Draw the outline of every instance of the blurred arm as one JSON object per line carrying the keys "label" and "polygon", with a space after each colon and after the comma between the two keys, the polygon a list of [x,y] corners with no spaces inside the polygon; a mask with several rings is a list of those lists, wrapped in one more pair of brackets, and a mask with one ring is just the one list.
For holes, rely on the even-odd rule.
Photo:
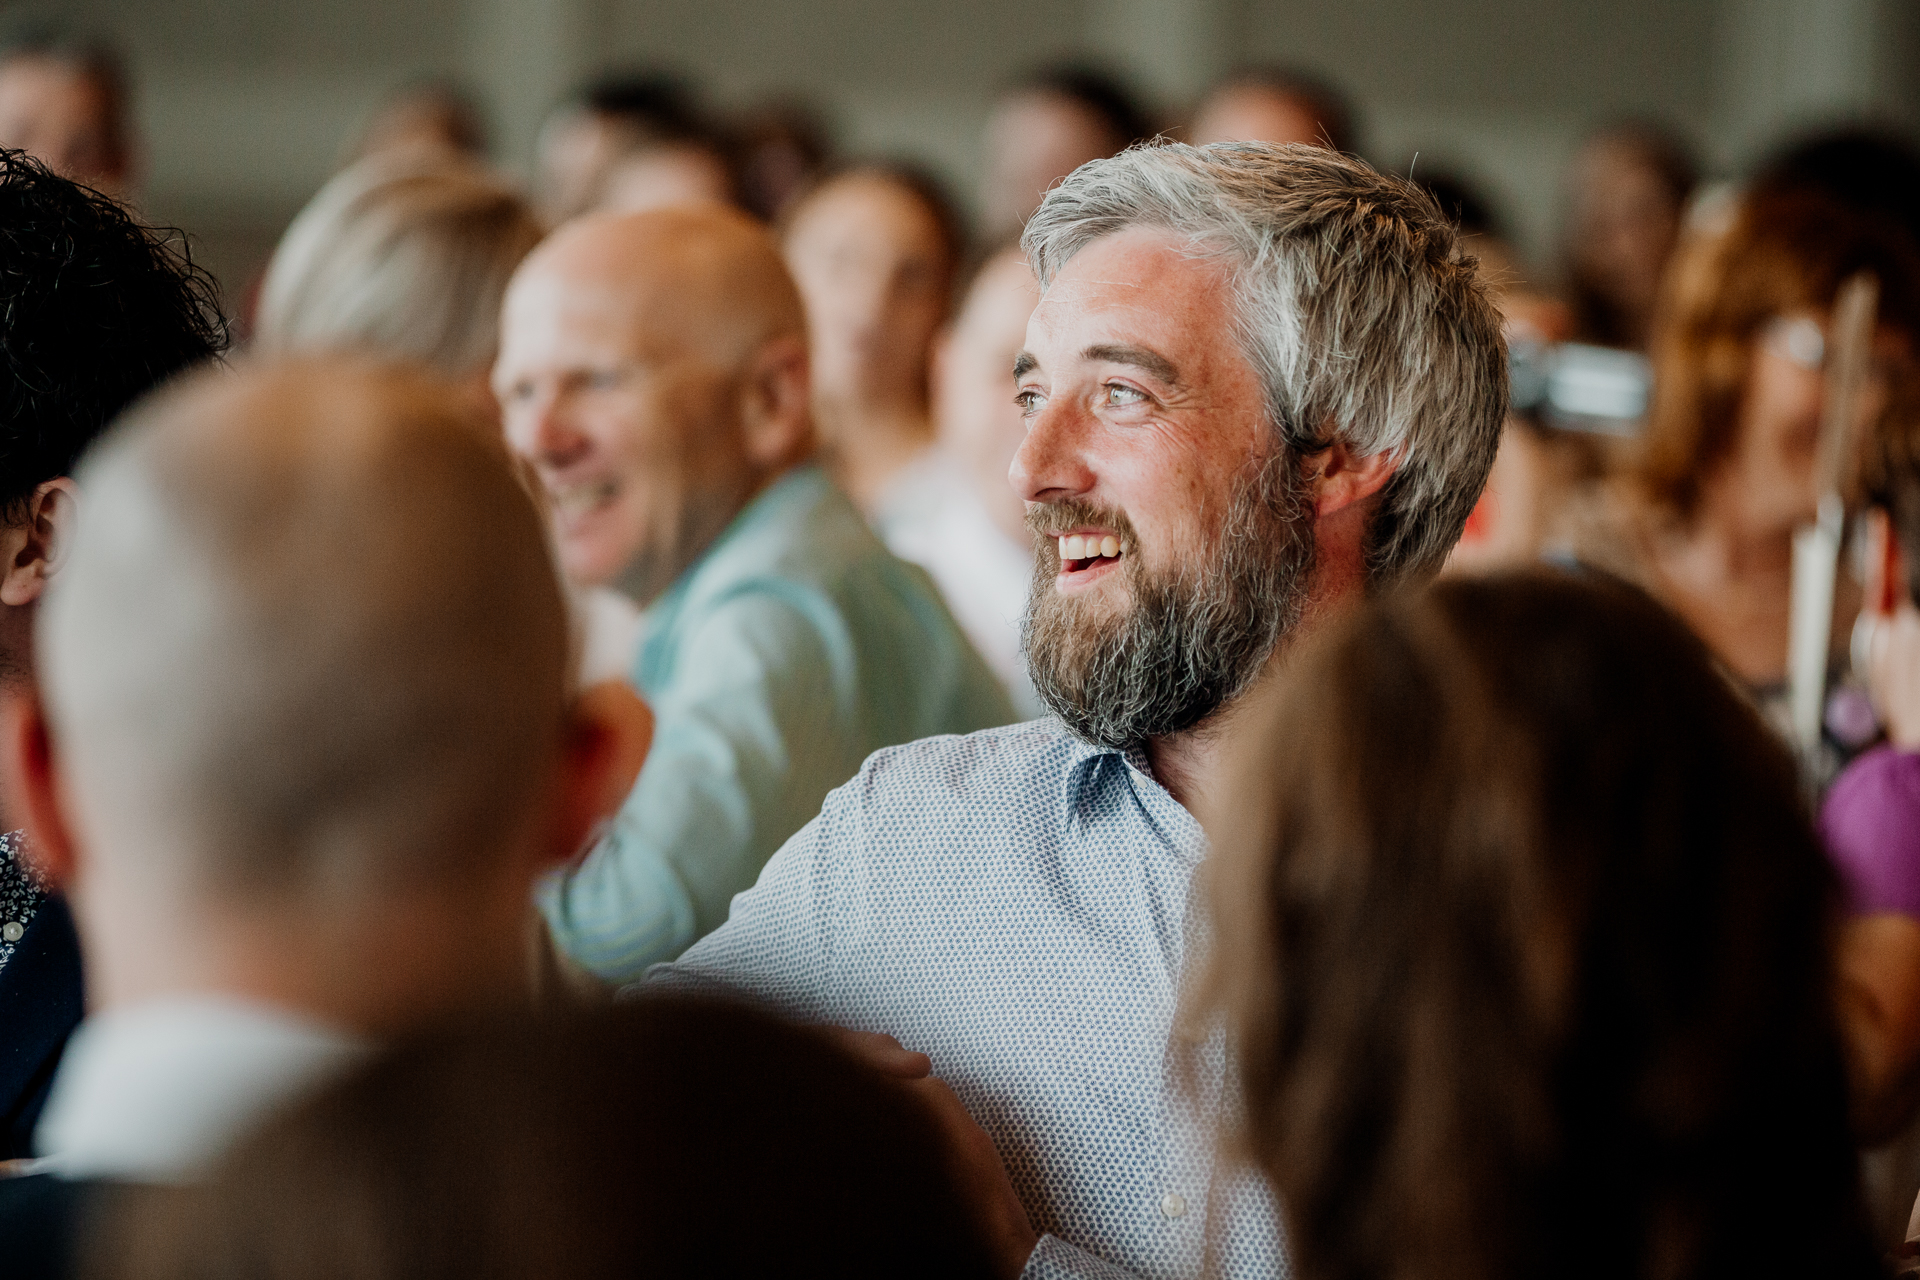
{"label": "blurred arm", "polygon": [[1851,918],[1844,927],[1840,947],[1841,1008],[1854,1058],[1856,1122],[1866,1139],[1886,1135],[1903,1126],[1920,1097],[1920,922],[1902,913],[1883,913]]}
{"label": "blurred arm", "polygon": [[689,636],[670,683],[659,692],[653,750],[606,836],[577,867],[543,885],[539,901],[558,948],[586,969],[613,984],[635,980],[652,963],[672,958],[725,920],[732,896],[752,886],[770,854],[817,811],[826,791],[857,769],[860,753],[824,638],[796,610],[769,596],[752,594],[718,606]]}

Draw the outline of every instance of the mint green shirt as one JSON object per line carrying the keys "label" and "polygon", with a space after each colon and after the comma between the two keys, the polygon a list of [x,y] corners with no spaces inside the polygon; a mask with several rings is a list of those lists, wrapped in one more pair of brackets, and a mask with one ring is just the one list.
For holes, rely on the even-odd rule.
{"label": "mint green shirt", "polygon": [[957,627],[924,571],[892,557],[823,472],[808,466],[788,474],[757,496],[646,613],[633,679],[657,717],[652,751],[608,834],[579,865],[543,883],[538,899],[556,942],[572,959],[611,982],[633,981],[653,962],[670,960],[726,920],[732,896],[752,886],[771,855],[820,810],[828,791],[852,778],[869,753],[937,733],[959,735],[1015,719],[1000,685]]}

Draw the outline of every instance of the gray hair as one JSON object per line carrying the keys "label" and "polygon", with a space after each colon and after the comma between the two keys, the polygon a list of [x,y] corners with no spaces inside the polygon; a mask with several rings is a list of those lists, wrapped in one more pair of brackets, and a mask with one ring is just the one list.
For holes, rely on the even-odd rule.
{"label": "gray hair", "polygon": [[544,234],[530,206],[511,186],[475,164],[377,155],[352,165],[328,182],[294,221],[274,253],[263,282],[255,343],[262,354],[360,352],[421,361],[458,380],[489,368],[497,346],[500,306],[513,271]]}
{"label": "gray hair", "polygon": [[1491,467],[1508,401],[1501,321],[1452,227],[1429,195],[1356,159],[1316,147],[1235,142],[1203,147],[1154,142],[1082,166],[1049,193],[1026,227],[1022,244],[1044,291],[1068,260],[1093,241],[1132,227],[1160,228],[1186,240],[1193,252],[1229,262],[1238,301],[1237,337],[1265,387],[1269,415],[1284,444],[1301,453],[1318,452],[1338,438],[1363,456],[1392,453],[1397,467],[1369,530],[1366,549],[1369,584],[1377,589],[1436,571],[1458,538]]}

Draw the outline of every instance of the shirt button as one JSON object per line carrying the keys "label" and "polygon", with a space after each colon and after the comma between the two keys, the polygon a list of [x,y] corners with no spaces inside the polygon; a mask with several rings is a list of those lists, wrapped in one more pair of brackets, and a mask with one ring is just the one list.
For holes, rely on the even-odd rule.
{"label": "shirt button", "polygon": [[1187,1202],[1180,1194],[1170,1192],[1163,1196],[1159,1204],[1160,1212],[1169,1219],[1177,1219],[1184,1216],[1187,1210]]}
{"label": "shirt button", "polygon": [[0,930],[0,938],[9,943],[18,942],[24,934],[24,926],[16,921],[8,921]]}

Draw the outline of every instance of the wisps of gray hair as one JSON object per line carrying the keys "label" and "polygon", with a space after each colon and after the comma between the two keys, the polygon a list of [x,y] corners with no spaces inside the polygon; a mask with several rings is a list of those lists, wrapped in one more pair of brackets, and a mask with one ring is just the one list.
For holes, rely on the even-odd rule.
{"label": "wisps of gray hair", "polygon": [[1316,147],[1239,142],[1203,147],[1155,141],[1082,166],[1049,193],[1024,230],[1023,246],[1044,292],[1068,260],[1096,239],[1133,228],[1161,228],[1185,240],[1195,255],[1216,256],[1228,263],[1238,300],[1238,340],[1265,385],[1269,414],[1284,443],[1302,454],[1314,454],[1338,438],[1361,456],[1393,453],[1396,467],[1368,533],[1369,584],[1376,589],[1435,572],[1457,540],[1491,467],[1507,405],[1506,361],[1500,318],[1452,227],[1426,192],[1353,158]]}

